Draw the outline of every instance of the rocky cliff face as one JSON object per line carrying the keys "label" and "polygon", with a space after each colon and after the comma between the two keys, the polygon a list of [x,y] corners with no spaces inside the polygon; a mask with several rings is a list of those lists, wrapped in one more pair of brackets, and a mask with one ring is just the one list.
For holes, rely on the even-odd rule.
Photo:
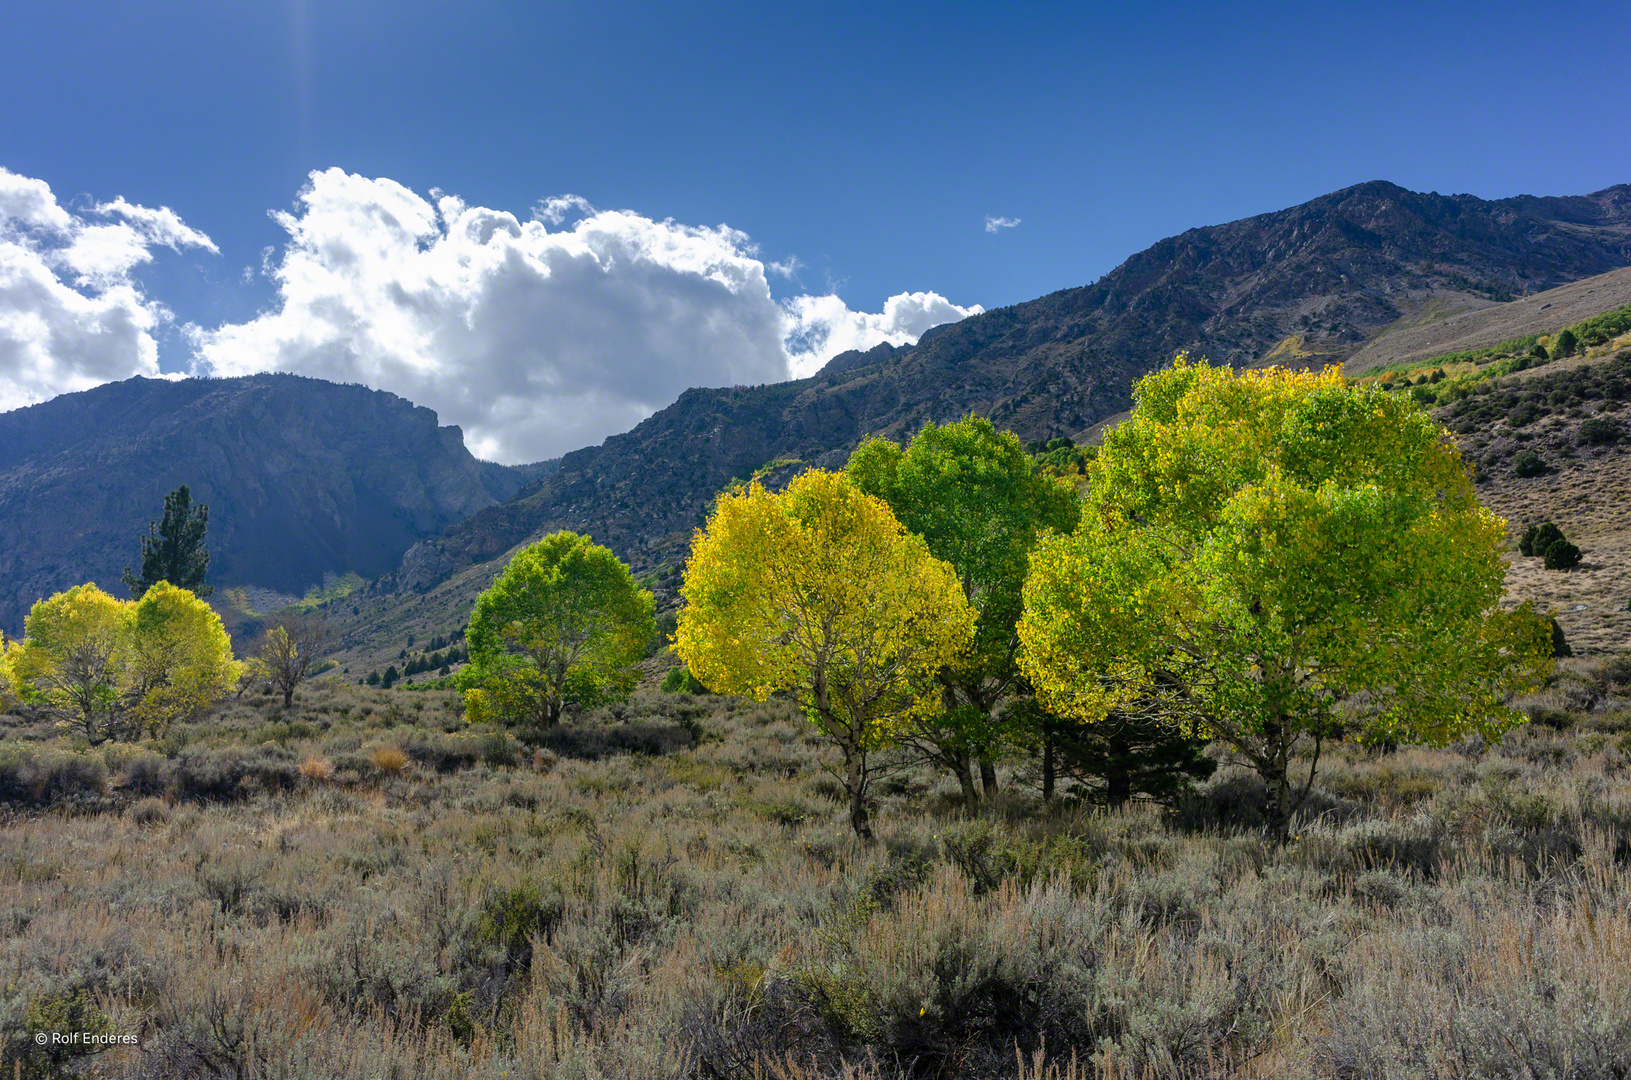
{"label": "rocky cliff face", "polygon": [[1306,365],[1340,362],[1389,327],[1482,306],[1631,264],[1631,185],[1570,199],[1522,197],[1499,201],[1413,192],[1376,181],[1340,191],[1292,209],[1186,232],[1138,253],[1098,282],[933,329],[912,348],[845,353],[810,380],[751,388],[693,390],[631,431],[565,457],[558,474],[500,506],[476,512],[420,551],[413,586],[421,591],[453,568],[492,558],[532,535],[562,527],[592,534],[641,569],[680,556],[718,489],[778,457],[835,466],[868,433],[905,437],[922,424],[979,412],[1033,440],[1077,432],[1128,407],[1131,382],[1183,350],[1240,366],[1266,362]]}
{"label": "rocky cliff face", "polygon": [[436,414],[388,393],[286,375],[262,375],[236,379],[167,381],[135,378],[0,415],[0,626],[16,635],[33,600],[87,579],[121,594],[120,573],[138,557],[138,537],[159,513],[165,493],[184,482],[210,510],[210,581],[217,586],[255,585],[297,595],[329,573],[377,576],[395,567],[409,547],[468,515],[506,499],[549,467],[508,468],[478,461],[465,448],[459,428],[438,426]]}

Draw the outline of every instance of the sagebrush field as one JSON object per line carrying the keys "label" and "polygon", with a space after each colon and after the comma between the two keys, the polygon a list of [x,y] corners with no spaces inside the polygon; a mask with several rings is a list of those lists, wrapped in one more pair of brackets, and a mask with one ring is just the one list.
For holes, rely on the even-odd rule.
{"label": "sagebrush field", "polygon": [[[639,691],[627,705],[569,718],[535,747],[463,722],[452,694],[315,682],[285,711],[277,694],[232,701],[158,742],[79,753],[30,715],[7,715],[0,773],[8,808],[0,834],[4,1075],[139,1077],[1368,1077],[1624,1077],[1631,1052],[1631,679],[1624,662],[1571,662],[1524,708],[1536,719],[1491,748],[1475,739],[1444,750],[1330,749],[1287,846],[1264,839],[1262,781],[1226,766],[1182,805],[1108,811],[1062,797],[1044,806],[1022,761],[1004,764],[997,810],[970,819],[951,780],[903,767],[879,790],[874,846],[852,836],[829,750],[788,703]],[[92,1053],[32,1045],[32,1032],[57,1029],[139,1034],[140,1046]]]}

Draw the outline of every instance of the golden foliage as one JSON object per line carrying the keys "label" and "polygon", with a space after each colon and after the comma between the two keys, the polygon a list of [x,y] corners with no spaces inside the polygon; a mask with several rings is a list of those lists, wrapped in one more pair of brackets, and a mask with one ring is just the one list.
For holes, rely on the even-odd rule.
{"label": "golden foliage", "polygon": [[141,729],[155,733],[220,699],[241,678],[241,667],[232,657],[229,638],[218,616],[191,592],[160,581],[138,601],[122,601],[87,583],[36,603],[25,622],[26,636],[10,667],[23,696],[55,710],[93,744]]}
{"label": "golden foliage", "polygon": [[923,539],[905,531],[882,500],[862,493],[843,474],[812,470],[795,479],[783,493],[771,493],[758,484],[721,497],[705,529],[698,532],[686,574],[675,649],[690,670],[709,688],[763,700],[776,691],[793,691],[812,722],[844,751],[855,828],[867,835],[862,797],[866,783],[865,754],[892,739],[903,723],[942,707],[932,674],[955,659],[972,638],[975,617],[952,567],[931,555]]}

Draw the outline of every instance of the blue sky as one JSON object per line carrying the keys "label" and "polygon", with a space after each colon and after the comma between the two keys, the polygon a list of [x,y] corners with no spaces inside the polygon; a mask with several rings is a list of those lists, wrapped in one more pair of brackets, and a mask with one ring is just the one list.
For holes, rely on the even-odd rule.
{"label": "blue sky", "polygon": [[[487,451],[506,458],[558,451],[637,421],[686,379],[766,381],[788,357],[748,358],[764,339],[763,312],[747,304],[740,356],[721,367],[621,342],[629,372],[569,407],[595,422],[506,437],[529,408],[567,409],[560,387],[606,362],[576,337],[551,347],[583,353],[573,365],[541,354],[488,390],[510,404],[487,409],[442,393],[433,380],[392,377],[385,361],[336,366],[302,358],[364,347],[306,334],[290,312],[291,278],[258,272],[284,263],[292,233],[267,212],[316,217],[298,198],[316,169],[393,182],[433,205],[432,189],[527,222],[539,200],[572,192],[599,210],[629,210],[643,221],[738,230],[703,242],[792,272],[763,274],[775,301],[808,300],[800,327],[836,344],[915,334],[922,323],[1086,283],[1163,235],[1287,206],[1365,179],[1482,196],[1582,193],[1631,180],[1631,98],[1613,64],[1631,48],[1631,5],[1595,4],[1027,5],[426,3],[413,0],[284,0],[271,4],[191,0],[155,5],[11,0],[0,40],[0,168],[47,185],[61,206],[87,220],[128,220],[96,206],[168,207],[219,250],[142,231],[152,257],[128,266],[129,284],[164,311],[148,330],[164,370],[198,369],[204,336],[282,311],[283,323],[214,343],[217,373],[271,365],[369,381],[422,399],[488,437]],[[677,285],[595,301],[573,292],[534,302],[537,318],[560,322],[563,303],[608,302],[609,324],[677,304]],[[330,230],[310,229],[311,262],[378,193],[352,189]],[[897,317],[884,307],[891,296],[932,292],[947,303]],[[5,408],[101,377],[94,373],[13,393]],[[673,375],[642,396],[627,387],[656,368]],[[514,344],[532,331],[507,324],[492,334]],[[555,224],[566,229],[594,212],[581,204]],[[481,294],[458,311],[487,310],[500,294]],[[439,333],[417,327],[429,351],[444,347]],[[679,332],[654,324],[645,338],[664,341]],[[434,356],[396,365],[423,375]],[[832,293],[844,309],[808,306]],[[1019,222],[988,231],[988,217]]]}

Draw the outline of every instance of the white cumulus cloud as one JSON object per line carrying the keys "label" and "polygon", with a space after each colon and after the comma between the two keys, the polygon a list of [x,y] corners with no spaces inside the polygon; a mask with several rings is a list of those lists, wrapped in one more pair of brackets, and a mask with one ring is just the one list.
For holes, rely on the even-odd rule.
{"label": "white cumulus cloud", "polygon": [[370,179],[333,169],[312,174],[294,212],[274,215],[290,239],[267,269],[278,290],[276,307],[251,322],[194,332],[197,372],[224,375],[283,370],[386,389],[437,410],[444,422],[461,424],[474,453],[505,462],[536,460],[585,445],[631,426],[674,400],[686,387],[765,383],[808,373],[844,349],[913,342],[927,328],[981,310],[960,307],[933,293],[906,293],[889,299],[882,314],[852,313],[836,295],[775,301],[753,243],[739,230],[656,221],[630,211],[601,211],[574,194],[542,200],[528,222],[436,192],[428,199],[389,179]]}
{"label": "white cumulus cloud", "polygon": [[185,225],[170,208],[150,209],[120,198],[77,214],[60,205],[47,183],[0,168],[0,412],[133,375],[159,375],[154,327],[170,317],[165,307],[147,297],[129,275],[134,268],[151,260],[153,247],[217,249],[209,237]]}
{"label": "white cumulus cloud", "polygon": [[835,355],[853,349],[866,350],[884,342],[897,346],[914,344],[925,330],[983,312],[981,305],[959,306],[934,292],[903,293],[888,298],[881,314],[851,311],[837,295],[793,297],[783,302],[790,371],[795,378],[811,375]]}
{"label": "white cumulus cloud", "polygon": [[1003,229],[1011,229],[1021,224],[1021,219],[988,215],[985,219],[984,229],[988,233],[996,233]]}

